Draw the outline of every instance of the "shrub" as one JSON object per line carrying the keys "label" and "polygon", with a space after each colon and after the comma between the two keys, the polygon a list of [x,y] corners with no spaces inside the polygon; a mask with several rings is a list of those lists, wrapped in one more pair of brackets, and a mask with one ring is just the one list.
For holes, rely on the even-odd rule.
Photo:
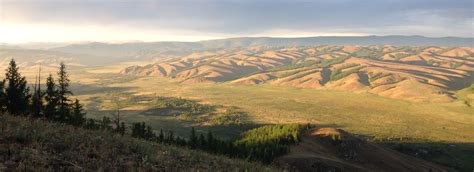
{"label": "shrub", "polygon": [[242,123],[241,119],[247,115],[247,113],[235,110],[236,109],[231,108],[229,109],[227,109],[224,113],[220,114],[213,115],[211,119],[211,124],[214,125],[238,125],[242,124]]}
{"label": "shrub", "polygon": [[451,62],[450,65],[451,68],[457,68],[463,65],[465,63],[463,62]]}
{"label": "shrub", "polygon": [[369,80],[371,81],[375,81],[379,79],[384,77],[392,75],[389,73],[376,73],[378,74],[371,75]]}
{"label": "shrub", "polygon": [[215,107],[210,105],[200,104],[198,102],[181,98],[169,97],[162,97],[160,96],[154,100],[154,104],[160,109],[168,109],[177,110],[189,113],[190,114],[203,114],[213,112],[215,109]]}
{"label": "shrub", "polygon": [[[331,73],[330,79],[331,81],[335,81],[346,77],[354,73],[356,73],[360,71],[362,69],[366,67],[364,66],[360,66],[358,65],[360,64],[349,64],[347,65],[335,70],[335,71]],[[346,70],[348,71],[343,71],[344,69],[348,69],[346,68],[353,68],[354,69]],[[359,66],[358,68],[355,66]]]}

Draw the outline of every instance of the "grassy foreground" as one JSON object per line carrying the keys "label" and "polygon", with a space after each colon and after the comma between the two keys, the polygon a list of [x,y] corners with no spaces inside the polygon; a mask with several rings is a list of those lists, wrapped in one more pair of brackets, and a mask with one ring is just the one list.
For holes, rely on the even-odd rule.
{"label": "grassy foreground", "polygon": [[272,169],[256,163],[251,163],[235,159],[230,159],[224,156],[212,155],[198,151],[134,139],[130,137],[117,135],[113,135],[109,132],[87,130],[70,126],[40,120],[21,117],[14,117],[7,115],[0,115],[0,171],[9,170],[68,170],[103,170],[105,169],[114,171],[121,170],[146,170],[144,169],[163,171],[190,170],[194,171],[199,170],[221,171],[224,170],[246,170],[250,169],[258,171],[267,171]]}

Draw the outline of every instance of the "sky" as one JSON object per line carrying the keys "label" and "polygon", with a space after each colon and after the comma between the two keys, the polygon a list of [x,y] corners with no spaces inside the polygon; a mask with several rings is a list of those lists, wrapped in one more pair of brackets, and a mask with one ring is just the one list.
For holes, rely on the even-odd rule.
{"label": "sky", "polygon": [[390,35],[419,35],[431,37],[444,37],[448,36],[465,37],[473,37],[474,13],[474,1],[470,0],[0,0],[0,42],[7,43],[46,42],[74,42],[89,41],[112,42],[145,41],[194,41],[235,37],[259,36],[278,37],[339,36]]}

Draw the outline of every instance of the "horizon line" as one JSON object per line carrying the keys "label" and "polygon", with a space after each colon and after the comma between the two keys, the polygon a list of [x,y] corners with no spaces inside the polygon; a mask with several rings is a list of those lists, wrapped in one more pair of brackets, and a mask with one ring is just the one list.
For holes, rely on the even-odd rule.
{"label": "horizon line", "polygon": [[417,37],[430,38],[439,39],[446,38],[469,39],[474,39],[474,37],[445,36],[434,37],[419,35],[351,35],[343,35],[345,36],[337,35],[318,35],[320,36],[314,35],[316,36],[247,36],[227,37],[211,39],[205,39],[193,41],[163,41],[157,40],[153,41],[137,40],[128,40],[106,41],[93,40],[85,41],[50,41],[52,42],[44,41],[38,41],[24,42],[14,43],[0,42],[0,45],[10,45],[33,44],[46,44],[50,43],[52,44],[56,43],[59,44],[63,43],[72,44],[77,44],[98,43],[118,44],[133,43],[154,43],[165,42],[188,43],[195,43],[207,41],[223,40],[230,39],[256,38],[267,38],[288,39],[311,38],[318,38],[337,37],[341,38],[348,37]]}

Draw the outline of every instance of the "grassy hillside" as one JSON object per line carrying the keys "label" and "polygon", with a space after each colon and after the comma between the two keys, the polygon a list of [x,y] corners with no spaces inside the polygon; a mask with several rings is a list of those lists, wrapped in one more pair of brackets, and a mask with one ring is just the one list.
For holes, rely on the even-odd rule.
{"label": "grassy hillside", "polygon": [[275,160],[275,164],[290,164],[298,170],[303,171],[453,171],[453,169],[438,165],[391,150],[377,144],[374,144],[353,136],[351,134],[339,129],[329,128],[315,128],[304,133],[301,137],[300,142],[296,145],[291,146],[290,153]]}
{"label": "grassy hillside", "polygon": [[297,87],[302,88],[320,88],[349,91],[368,92],[386,97],[415,101],[444,102],[449,102],[455,99],[450,95],[455,91],[472,84],[474,60],[472,54],[474,50],[466,47],[405,47],[384,45],[386,46],[320,46],[298,47],[283,47],[270,50],[259,47],[254,47],[246,49],[230,50],[225,50],[204,55],[200,52],[195,53],[168,61],[159,61],[153,64],[142,66],[131,66],[121,71],[122,74],[138,76],[163,76],[175,79],[180,82],[191,83],[214,83],[229,82],[248,85],[267,84]]}
{"label": "grassy hillside", "polygon": [[474,84],[471,85],[461,90],[457,91],[455,95],[467,106],[471,107],[474,106]]}
{"label": "grassy hillside", "polygon": [[[263,124],[293,123],[295,122],[320,124],[340,127],[350,132],[381,138],[410,138],[434,141],[455,142],[472,142],[474,127],[470,124],[474,123],[474,108],[466,106],[461,102],[445,103],[445,104],[425,102],[414,103],[407,101],[386,98],[367,93],[353,93],[341,91],[318,89],[303,89],[288,87],[266,85],[248,86],[229,84],[178,84],[169,79],[157,77],[144,77],[125,82],[120,81],[105,83],[113,94],[113,89],[121,88],[126,90],[122,92],[129,92],[139,97],[178,96],[185,98],[198,100],[202,103],[207,103],[228,106],[234,106],[249,114],[241,120],[252,123]],[[154,107],[143,103],[142,106],[126,106],[129,110],[124,117],[128,120],[135,121],[149,121],[150,125],[173,127],[185,127],[194,123],[183,123],[178,119],[167,116],[146,116],[141,112]],[[103,114],[106,108],[101,109],[108,102],[97,102],[96,99],[112,99],[105,91],[78,95],[87,103],[96,105],[99,109],[90,111],[91,116]]]}
{"label": "grassy hillside", "polygon": [[86,130],[69,126],[39,120],[20,117],[14,117],[7,115],[0,115],[0,124],[1,128],[0,141],[0,171],[7,170],[53,170],[53,169],[70,171],[71,170],[84,170],[88,171],[93,170],[109,169],[114,171],[119,170],[129,170],[146,169],[162,171],[191,170],[202,170],[219,171],[232,169],[237,170],[246,170],[250,169],[258,171],[267,171],[272,169],[255,163],[251,163],[240,160],[226,158],[222,156],[212,155],[198,151],[166,145],[143,141],[124,136],[112,135],[108,132]]}

